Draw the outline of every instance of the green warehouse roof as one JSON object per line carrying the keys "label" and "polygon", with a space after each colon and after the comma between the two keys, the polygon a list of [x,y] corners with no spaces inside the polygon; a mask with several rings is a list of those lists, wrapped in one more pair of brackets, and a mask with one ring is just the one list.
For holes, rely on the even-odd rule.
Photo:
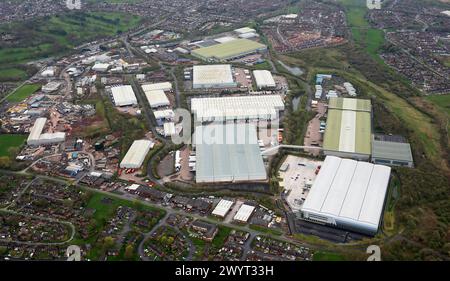
{"label": "green warehouse roof", "polygon": [[200,48],[193,51],[192,52],[193,55],[204,59],[215,58],[220,60],[224,60],[230,58],[236,57],[241,55],[257,51],[266,48],[266,46],[260,43],[251,40],[245,39],[237,39],[228,42],[207,47]]}
{"label": "green warehouse roof", "polygon": [[349,110],[329,109],[325,133],[323,146],[325,150],[345,152],[371,155],[371,116],[370,112],[362,111]]}
{"label": "green warehouse roof", "polygon": [[371,102],[370,100],[362,99],[344,98],[340,98],[332,97],[331,99],[330,97],[328,108],[333,109],[349,110],[360,111],[371,112]]}

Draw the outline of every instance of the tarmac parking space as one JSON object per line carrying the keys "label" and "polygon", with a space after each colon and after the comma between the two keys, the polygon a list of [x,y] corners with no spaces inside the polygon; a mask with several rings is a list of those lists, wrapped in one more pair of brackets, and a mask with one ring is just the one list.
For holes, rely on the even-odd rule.
{"label": "tarmac parking space", "polygon": [[316,174],[315,174],[317,167],[323,164],[323,162],[291,155],[288,156],[282,165],[288,165],[286,172],[280,171],[280,176],[283,180],[281,184],[284,188],[285,196],[287,202],[289,206],[293,212],[299,211],[302,205],[304,200],[307,196],[309,191],[306,187],[306,184],[312,184],[316,178]]}

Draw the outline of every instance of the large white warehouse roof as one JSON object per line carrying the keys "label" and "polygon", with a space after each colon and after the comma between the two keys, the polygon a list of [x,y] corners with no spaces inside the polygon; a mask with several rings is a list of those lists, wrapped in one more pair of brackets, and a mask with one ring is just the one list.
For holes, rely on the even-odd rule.
{"label": "large white warehouse roof", "polygon": [[244,204],[243,204],[238,211],[234,217],[234,220],[246,223],[255,209],[255,208],[256,207]]}
{"label": "large white warehouse roof", "polygon": [[138,140],[133,142],[127,153],[120,164],[120,168],[133,169],[137,169],[141,167],[144,161],[146,156],[153,145],[153,144],[154,143],[149,140]]}
{"label": "large white warehouse roof", "polygon": [[329,224],[343,228],[357,231],[369,234],[376,234],[380,221],[383,210],[385,198],[390,177],[390,167],[347,159],[343,159],[332,156],[327,156],[317,177],[301,209],[304,217],[311,220]]}
{"label": "large white warehouse roof", "polygon": [[47,118],[38,118],[35,122],[34,126],[31,128],[30,133],[27,140],[28,145],[38,145],[40,136],[43,130],[47,120]]}
{"label": "large white warehouse roof", "polygon": [[146,84],[142,85],[142,90],[143,88],[144,92],[158,90],[168,91],[172,90],[172,84],[169,82],[162,82],[160,83]]}
{"label": "large white warehouse roof", "polygon": [[276,87],[276,84],[272,75],[270,71],[266,70],[254,70],[253,73],[254,76],[256,81],[257,87],[258,89],[267,88],[272,88]]}
{"label": "large white warehouse roof", "polygon": [[112,87],[111,89],[115,105],[118,106],[126,106],[133,105],[137,104],[137,100],[134,92],[131,86],[129,85],[124,85],[120,86]]}
{"label": "large white warehouse roof", "polygon": [[225,65],[221,64],[219,65],[202,65],[193,67],[193,88],[212,88],[235,87],[237,84],[234,82],[231,68],[231,65]]}
{"label": "large white warehouse roof", "polygon": [[152,108],[156,108],[170,105],[170,103],[166,95],[163,90],[152,90],[150,91],[145,91],[145,94],[147,99],[149,103]]}
{"label": "large white warehouse roof", "polygon": [[254,95],[252,96],[229,97],[211,98],[195,98],[191,100],[191,110],[194,114],[197,121],[231,120],[236,119],[277,119],[279,111],[284,111],[284,103],[280,95],[264,95],[260,96]]}

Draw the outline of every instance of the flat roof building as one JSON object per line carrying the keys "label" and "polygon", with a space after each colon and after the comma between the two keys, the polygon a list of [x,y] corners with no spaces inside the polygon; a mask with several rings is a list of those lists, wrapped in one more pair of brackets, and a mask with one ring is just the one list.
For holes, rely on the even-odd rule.
{"label": "flat roof building", "polygon": [[206,61],[226,61],[237,58],[256,53],[266,51],[268,47],[263,44],[247,39],[237,39],[224,43],[218,44],[211,46],[199,48],[192,51],[191,53],[193,56]]}
{"label": "flat roof building", "polygon": [[231,65],[201,65],[193,67],[193,89],[204,88],[219,88],[236,87],[237,85],[233,78],[232,72]]}
{"label": "flat roof building", "polygon": [[27,140],[27,144],[33,146],[46,145],[60,143],[65,141],[65,135],[67,135],[63,132],[47,133],[42,133],[43,130],[47,121],[47,118],[37,118],[34,125],[31,129]]}
{"label": "flat roof building", "polygon": [[393,166],[397,166],[414,167],[414,162],[411,148],[410,144],[404,141],[403,138],[392,138],[389,136],[382,136],[376,135],[372,142],[372,163]]}
{"label": "flat roof building", "polygon": [[224,218],[230,210],[234,203],[233,201],[225,200],[226,199],[221,199],[219,203],[217,204],[215,208],[212,212],[212,215]]}
{"label": "flat roof building", "polygon": [[234,32],[236,32],[238,34],[242,34],[249,33],[254,32],[252,33],[256,32],[256,30],[248,27],[242,27],[244,28],[235,29]]}
{"label": "flat roof building", "polygon": [[142,85],[142,88],[144,92],[157,90],[170,91],[172,90],[172,83],[168,82],[162,82],[158,83],[146,84]]}
{"label": "flat roof building", "polygon": [[371,153],[371,107],[370,100],[365,100],[342,98],[330,98],[328,113],[323,145],[325,155],[331,155],[352,158],[360,160],[369,160]]}
{"label": "flat roof building", "polygon": [[370,235],[375,235],[378,231],[383,211],[385,199],[390,178],[391,167],[379,165],[331,156],[327,156],[317,176],[301,209],[303,218],[315,222]]}
{"label": "flat roof building", "polygon": [[256,127],[251,124],[236,124],[197,126],[194,135],[194,141],[196,153],[196,183],[240,182],[247,181],[262,181],[267,179],[266,171],[258,144]]}
{"label": "flat roof building", "polygon": [[170,105],[170,102],[165,93],[163,90],[151,90],[149,91],[145,91],[145,94],[148,101],[151,107],[152,108],[156,108]]}
{"label": "flat roof building", "polygon": [[47,119],[48,118],[37,118],[35,122],[33,127],[31,128],[30,133],[27,140],[27,144],[30,145],[39,145],[39,139],[42,132],[45,126]]}
{"label": "flat roof building", "polygon": [[234,215],[234,220],[243,223],[247,223],[250,217],[254,211],[256,207],[244,204],[239,208],[239,209],[235,216]]}
{"label": "flat roof building", "polygon": [[135,140],[129,149],[127,153],[123,159],[120,164],[120,168],[129,169],[137,169],[141,167],[144,161],[146,156],[152,147],[153,146],[153,142],[149,140]]}
{"label": "flat roof building", "polygon": [[211,98],[193,98],[191,101],[191,110],[194,115],[196,121],[201,122],[227,120],[263,120],[261,119],[272,120],[279,118],[279,113],[285,109],[284,103],[280,95],[254,95],[250,96],[229,97]]}
{"label": "flat roof building", "polygon": [[276,86],[276,84],[272,75],[270,71],[266,70],[254,70],[253,73],[256,83],[258,89],[271,88],[275,88]]}
{"label": "flat roof building", "polygon": [[137,104],[137,100],[134,92],[131,86],[129,85],[123,85],[119,86],[111,87],[112,97],[113,95],[114,104],[119,107],[124,106],[136,105]]}

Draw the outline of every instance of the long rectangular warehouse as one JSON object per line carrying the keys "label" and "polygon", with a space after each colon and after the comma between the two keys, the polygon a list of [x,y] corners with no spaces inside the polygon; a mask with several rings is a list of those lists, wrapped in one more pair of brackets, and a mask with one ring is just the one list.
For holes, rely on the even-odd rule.
{"label": "long rectangular warehouse", "polygon": [[112,87],[111,90],[114,102],[116,106],[124,106],[135,105],[137,104],[137,100],[134,92],[131,86],[129,85],[124,85],[120,86]]}
{"label": "long rectangular warehouse", "polygon": [[224,218],[230,210],[234,203],[233,201],[225,200],[226,199],[221,199],[220,201],[212,212],[212,216],[213,215]]}
{"label": "long rectangular warehouse", "polygon": [[370,235],[375,235],[378,231],[383,211],[385,199],[390,178],[391,168],[383,165],[376,165],[366,162],[360,162],[349,159],[344,159],[333,156],[327,156],[313,185],[301,209],[302,216],[308,220]]}
{"label": "long rectangular warehouse", "polygon": [[233,78],[232,72],[231,65],[219,64],[221,65],[205,65],[193,66],[193,89],[204,88],[217,88],[236,87],[237,85]]}
{"label": "long rectangular warehouse", "polygon": [[169,82],[159,82],[161,83],[146,84],[142,85],[142,90],[143,88],[144,92],[157,90],[170,91],[172,90],[172,84]]}
{"label": "long rectangular warehouse", "polygon": [[256,128],[253,124],[236,124],[197,126],[194,135],[194,141],[196,152],[196,183],[203,183],[238,182],[247,181],[259,181],[267,179],[266,171],[258,144]]}
{"label": "long rectangular warehouse", "polygon": [[120,164],[120,168],[129,169],[137,169],[141,167],[144,161],[146,156],[154,143],[149,140],[138,140],[133,142],[127,153],[123,159]]}
{"label": "long rectangular warehouse", "polygon": [[228,42],[207,47],[203,47],[192,51],[191,54],[195,57],[199,58],[206,61],[225,61],[240,57],[251,54],[261,52],[267,50],[267,46],[257,42],[247,39],[237,39]]}
{"label": "long rectangular warehouse", "polygon": [[37,118],[33,126],[30,131],[30,133],[27,140],[27,144],[30,145],[39,145],[39,140],[42,132],[46,123],[47,119],[48,118]]}
{"label": "long rectangular warehouse", "polygon": [[213,98],[195,98],[191,100],[191,109],[197,121],[201,122],[225,120],[265,119],[269,120],[273,120],[279,117],[279,112],[285,109],[284,103],[280,95],[265,95],[259,96],[255,95],[253,96],[227,97]]}
{"label": "long rectangular warehouse", "polygon": [[344,157],[353,158],[359,160],[369,160],[371,153],[372,130],[371,127],[371,109],[370,100],[331,98],[330,100],[323,146],[325,155],[332,155],[340,157]]}

